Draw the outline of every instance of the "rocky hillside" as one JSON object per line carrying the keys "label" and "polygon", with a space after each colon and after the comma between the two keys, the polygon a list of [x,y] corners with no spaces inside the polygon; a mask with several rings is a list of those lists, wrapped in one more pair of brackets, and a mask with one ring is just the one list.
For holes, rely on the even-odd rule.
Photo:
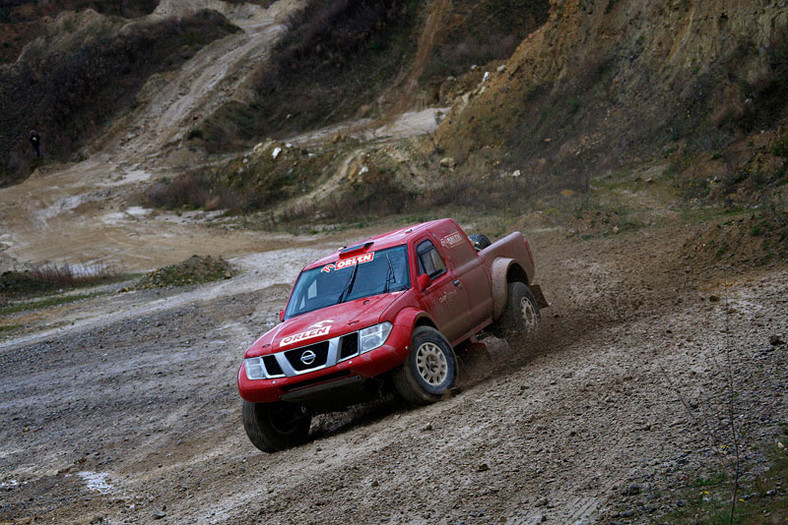
{"label": "rocky hillside", "polygon": [[[502,171],[518,170],[540,180],[557,179],[556,184],[582,190],[591,176],[640,159],[663,158],[675,161],[680,170],[707,158],[719,161],[710,171],[719,176],[739,171],[748,159],[766,171],[764,183],[785,179],[786,119],[788,112],[788,10],[784,1],[757,0],[737,2],[723,0],[704,2],[669,0],[644,3],[634,0],[552,0],[549,21],[527,37],[504,65],[490,70],[489,78],[475,90],[457,99],[453,111],[438,133],[438,144],[471,171],[489,171],[494,164]],[[751,147],[735,148],[742,141]]]}
{"label": "rocky hillside", "polygon": [[[483,1],[345,0],[334,2],[304,0],[301,11],[288,7],[283,37],[269,38],[273,49],[258,51],[249,67],[225,74],[233,79],[206,104],[196,92],[164,104],[170,113],[189,105],[189,115],[170,115],[158,122],[152,146],[143,148],[150,126],[137,123],[133,109],[146,101],[136,97],[152,74],[176,70],[207,43],[237,30],[221,16],[244,2],[196,1],[159,3],[155,13],[138,22],[88,11],[64,13],[48,21],[40,37],[26,45],[13,66],[0,68],[4,136],[0,140],[0,181],[10,183],[26,176],[38,166],[24,137],[29,127],[47,127],[50,158],[67,159],[109,127],[114,137],[133,135],[138,156],[174,149],[210,154],[248,151],[268,137],[283,140],[320,127],[356,119],[385,122],[406,111],[431,105],[452,107],[436,134],[404,152],[364,147],[371,159],[385,159],[366,168],[381,175],[383,186],[400,186],[396,199],[419,199],[425,188],[446,184],[445,172],[452,172],[450,193],[472,204],[487,194],[492,201],[514,193],[525,204],[562,191],[585,192],[592,177],[643,162],[666,164],[678,190],[688,198],[711,198],[737,207],[785,202],[788,114],[788,14],[785,0],[716,0],[702,3],[685,0],[529,0]],[[151,3],[90,2],[95,9],[127,16],[149,12]],[[20,2],[5,15],[6,25],[19,26],[49,3]],[[303,174],[296,160],[279,170],[300,185],[299,192],[326,179]],[[219,195],[228,174],[212,168],[201,183]],[[264,185],[268,173],[245,172],[245,185]],[[201,89],[192,76],[181,75],[181,93]],[[335,158],[320,173],[348,166],[344,158]],[[160,92],[163,79],[148,80],[145,93]],[[495,189],[488,180],[510,177],[515,182]],[[137,116],[151,123],[160,108],[153,107]],[[242,29],[251,42],[257,24]],[[168,134],[160,128],[170,122],[179,129]],[[197,72],[203,62],[189,65]],[[267,203],[246,210],[266,209]],[[102,143],[87,152],[101,151]]]}
{"label": "rocky hillside", "polygon": [[125,109],[136,103],[136,95],[151,75],[178,68],[207,43],[238,30],[216,11],[205,10],[188,17],[135,20],[103,15],[91,10],[79,11],[64,11],[48,24],[42,34],[27,44],[14,64],[0,67],[0,120],[3,132],[0,136],[0,186],[22,179],[41,162],[33,156],[27,137],[31,128],[41,132],[46,159],[73,160],[79,150],[86,142],[98,136],[101,130]]}

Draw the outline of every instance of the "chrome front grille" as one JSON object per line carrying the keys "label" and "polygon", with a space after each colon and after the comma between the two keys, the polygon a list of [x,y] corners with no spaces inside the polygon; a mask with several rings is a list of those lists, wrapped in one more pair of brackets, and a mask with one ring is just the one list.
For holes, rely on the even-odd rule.
{"label": "chrome front grille", "polygon": [[359,338],[358,331],[329,339],[301,347],[263,356],[262,359],[265,370],[266,378],[271,379],[283,377],[291,377],[333,366],[340,362],[358,355],[359,349]]}
{"label": "chrome front grille", "polygon": [[330,341],[325,341],[314,344],[290,350],[283,352],[288,362],[296,372],[302,372],[318,368],[325,366],[327,361]]}

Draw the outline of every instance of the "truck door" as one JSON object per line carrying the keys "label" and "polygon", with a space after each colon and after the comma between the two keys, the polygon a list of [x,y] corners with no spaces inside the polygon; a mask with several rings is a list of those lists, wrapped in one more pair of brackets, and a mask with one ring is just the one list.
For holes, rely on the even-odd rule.
{"label": "truck door", "polygon": [[416,242],[417,270],[417,275],[426,274],[430,276],[431,280],[430,284],[423,292],[423,301],[426,311],[430,313],[437,324],[440,331],[453,343],[470,329],[471,325],[468,297],[464,290],[461,282],[456,276],[453,270],[447,266],[443,258],[431,240],[426,239]]}
{"label": "truck door", "polygon": [[486,270],[469,240],[456,223],[447,221],[434,230],[435,239],[440,246],[449,267],[453,270],[455,278],[459,280],[463,291],[467,296],[470,309],[468,323],[466,330],[470,330],[478,327],[492,318],[493,306],[491,284]]}

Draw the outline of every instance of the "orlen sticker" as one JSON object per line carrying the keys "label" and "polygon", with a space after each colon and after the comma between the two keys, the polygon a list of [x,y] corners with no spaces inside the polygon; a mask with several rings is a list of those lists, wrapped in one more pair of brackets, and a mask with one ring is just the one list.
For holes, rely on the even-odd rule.
{"label": "orlen sticker", "polygon": [[359,264],[367,263],[373,261],[375,252],[364,254],[337,261],[335,268],[336,270],[340,270],[349,267]]}
{"label": "orlen sticker", "polygon": [[294,343],[327,335],[329,334],[333,320],[324,320],[326,321],[321,321],[309,327],[307,331],[285,337],[280,342],[279,346],[282,347]]}
{"label": "orlen sticker", "polygon": [[337,267],[333,264],[329,264],[325,266],[324,266],[321,271],[327,273],[336,268]]}
{"label": "orlen sticker", "polygon": [[442,238],[440,242],[443,247],[448,248],[453,248],[459,245],[463,242],[462,236],[459,232],[455,232]]}

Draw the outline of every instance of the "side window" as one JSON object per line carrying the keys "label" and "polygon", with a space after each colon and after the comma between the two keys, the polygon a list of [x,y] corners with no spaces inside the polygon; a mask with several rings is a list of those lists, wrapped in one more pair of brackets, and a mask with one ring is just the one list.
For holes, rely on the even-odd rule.
{"label": "side window", "polygon": [[418,266],[418,271],[419,275],[426,274],[433,278],[445,272],[446,267],[437,250],[431,241],[427,240],[422,242],[417,246]]}

